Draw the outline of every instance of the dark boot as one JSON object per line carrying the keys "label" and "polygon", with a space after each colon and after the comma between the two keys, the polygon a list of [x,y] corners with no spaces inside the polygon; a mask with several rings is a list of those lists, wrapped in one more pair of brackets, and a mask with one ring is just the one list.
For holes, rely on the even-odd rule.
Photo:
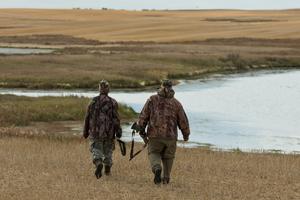
{"label": "dark boot", "polygon": [[105,166],[105,174],[106,176],[110,176],[111,174],[111,166]]}
{"label": "dark boot", "polygon": [[98,164],[95,171],[95,175],[97,179],[101,178],[102,174],[103,164],[101,163],[99,164]]}
{"label": "dark boot", "polygon": [[170,180],[170,178],[164,177],[163,180],[163,184],[169,184]]}
{"label": "dark boot", "polygon": [[161,183],[161,172],[162,172],[161,168],[157,168],[153,170],[154,176],[154,183],[158,185],[159,184]]}
{"label": "dark boot", "polygon": [[174,159],[162,159],[163,167],[163,184],[168,184],[170,180],[171,170],[172,170],[173,162]]}

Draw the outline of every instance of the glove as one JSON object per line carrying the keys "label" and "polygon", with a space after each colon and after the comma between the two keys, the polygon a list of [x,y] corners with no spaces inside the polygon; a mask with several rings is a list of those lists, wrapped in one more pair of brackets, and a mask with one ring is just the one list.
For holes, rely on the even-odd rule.
{"label": "glove", "polygon": [[189,139],[189,137],[188,136],[184,136],[184,138],[183,138],[186,143]]}
{"label": "glove", "polygon": [[143,128],[136,123],[138,122],[134,122],[131,127],[131,129],[135,130],[136,132],[140,132],[142,129]]}
{"label": "glove", "polygon": [[149,140],[147,137],[142,137],[143,140],[145,144],[148,144]]}
{"label": "glove", "polygon": [[87,139],[89,135],[88,132],[84,132],[83,135],[84,138]]}
{"label": "glove", "polygon": [[149,141],[149,140],[145,131],[146,130],[141,130],[139,133],[143,140],[146,145]]}
{"label": "glove", "polygon": [[122,129],[118,129],[116,133],[116,137],[119,138],[123,137],[122,136]]}

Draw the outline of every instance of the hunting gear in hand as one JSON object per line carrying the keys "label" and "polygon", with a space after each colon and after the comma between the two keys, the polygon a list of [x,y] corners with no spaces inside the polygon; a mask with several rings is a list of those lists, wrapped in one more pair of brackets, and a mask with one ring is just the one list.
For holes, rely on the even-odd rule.
{"label": "hunting gear in hand", "polygon": [[140,126],[136,123],[138,122],[134,122],[131,128],[132,129],[139,133],[139,134],[143,140],[146,145],[149,141],[145,131],[145,129],[144,129]]}

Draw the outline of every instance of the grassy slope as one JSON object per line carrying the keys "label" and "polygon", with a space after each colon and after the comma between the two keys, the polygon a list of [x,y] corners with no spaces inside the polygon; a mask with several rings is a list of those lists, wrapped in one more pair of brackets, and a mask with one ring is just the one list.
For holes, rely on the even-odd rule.
{"label": "grassy slope", "polygon": [[111,11],[89,10],[44,10],[22,9],[0,9],[0,20],[1,30],[0,35],[4,36],[9,35],[51,34],[61,34],[87,38],[103,41],[130,41],[134,40],[143,41],[172,41],[201,40],[209,38],[217,38],[240,37],[250,36],[257,38],[299,38],[300,26],[299,27],[300,15],[300,10],[280,11],[250,11],[226,10],[194,11],[149,11],[145,12],[127,11]]}
{"label": "grassy slope", "polygon": [[[214,72],[230,71],[234,72],[244,70],[261,68],[296,67],[300,67],[300,52],[298,46],[300,42],[295,42],[285,43],[281,41],[273,41],[263,40],[255,46],[243,46],[243,42],[235,43],[235,45],[219,45],[218,43],[208,44],[128,44],[89,48],[75,48],[60,50],[58,54],[51,55],[5,56],[0,56],[0,87],[12,87],[31,88],[35,89],[40,88],[97,88],[100,79],[105,79],[109,80],[113,88],[142,88],[145,86],[157,85],[161,79],[168,78],[176,79],[187,78]],[[103,51],[110,52],[109,54],[102,54]],[[276,44],[281,45],[278,47],[271,46]],[[270,42],[267,46],[264,42]],[[231,55],[238,55],[237,57]]]}
{"label": "grassy slope", "polygon": [[295,155],[257,154],[216,152],[198,149],[186,149],[178,148],[176,160],[173,170],[171,185],[155,187],[152,182],[152,176],[149,167],[146,150],[130,163],[127,158],[121,157],[118,146],[114,155],[113,176],[96,180],[93,174],[94,170],[91,160],[88,143],[77,140],[62,141],[42,138],[31,139],[8,137],[0,137],[0,167],[1,171],[0,186],[0,199],[46,199],[155,199],[220,199],[229,200],[236,199],[240,200],[245,199],[249,200],[270,199],[294,200],[299,199],[300,192],[299,175],[300,157]]}
{"label": "grassy slope", "polygon": [[[42,122],[65,121],[76,121],[83,120],[85,115],[87,106],[90,100],[91,99],[86,98],[74,97],[44,97],[36,98],[24,97],[20,97],[9,95],[0,95],[0,127],[5,126],[12,126],[10,125],[21,126],[28,125],[32,122]],[[134,118],[136,115],[134,111],[130,108],[124,105],[120,105],[119,110],[120,116],[122,120],[126,120]]]}

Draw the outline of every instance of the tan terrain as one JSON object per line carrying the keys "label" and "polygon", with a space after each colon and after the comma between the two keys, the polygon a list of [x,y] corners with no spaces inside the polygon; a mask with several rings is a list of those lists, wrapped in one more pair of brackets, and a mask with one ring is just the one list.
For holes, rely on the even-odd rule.
{"label": "tan terrain", "polygon": [[203,149],[187,149],[179,148],[174,166],[172,178],[170,185],[155,186],[145,151],[129,163],[128,158],[122,157],[118,147],[116,147],[112,177],[104,177],[98,180],[93,176],[94,169],[91,161],[88,143],[78,139],[70,140],[61,140],[41,138],[30,138],[1,137],[0,142],[0,167],[1,171],[0,178],[0,199],[6,200],[17,199],[31,200],[50,199],[117,199],[139,200],[144,199],[184,199],[193,200],[203,199],[242,200],[298,200],[300,196],[300,175],[299,171],[300,157],[295,155],[236,153],[216,152]]}
{"label": "tan terrain", "polygon": [[161,79],[169,78],[174,80],[192,78],[214,73],[237,72],[256,69],[283,68],[300,68],[300,10],[258,11],[225,10],[173,11],[131,11],[109,10],[52,10],[30,9],[0,9],[0,46],[5,47],[10,46],[33,47],[54,48],[54,53],[42,55],[0,55],[0,87],[13,88],[49,89],[62,88],[96,88],[99,80],[104,79],[109,80],[114,88],[144,88],[148,86],[157,86]]}
{"label": "tan terrain", "polygon": [[0,9],[0,36],[44,34],[51,35],[56,34],[67,35],[102,41],[181,41],[202,40],[210,38],[234,38],[238,37],[271,38],[299,38],[300,28],[300,10],[272,11],[248,11],[230,10],[186,11],[121,11],[109,10],[105,11],[101,10],[55,10],[21,9]]}
{"label": "tan terrain", "polygon": [[[0,55],[0,87],[12,88],[51,89],[62,88],[66,89],[81,88],[96,89],[99,81],[104,78],[110,81],[113,88],[137,88],[144,89],[148,86],[154,89],[161,79],[168,78],[175,80],[200,77],[215,73],[228,73],[262,69],[300,68],[300,10],[272,11],[255,11],[221,10],[199,11],[146,11],[142,12],[102,10],[45,10],[23,9],[0,9],[0,46],[13,46],[54,48],[54,53],[39,55]],[[242,153],[238,149],[233,152],[222,152],[199,148],[191,149],[179,148],[170,185],[157,187],[153,185],[146,150],[130,163],[127,158],[121,157],[117,146],[112,176],[98,180],[94,178],[88,143],[78,138],[81,133],[84,114],[88,99],[71,97],[61,98],[30,98],[0,95],[0,199],[31,199],[139,199],[220,199],[257,200],[264,199],[296,200],[300,199],[300,155]],[[120,106],[121,116],[124,122],[133,119],[137,115],[127,106]]]}

